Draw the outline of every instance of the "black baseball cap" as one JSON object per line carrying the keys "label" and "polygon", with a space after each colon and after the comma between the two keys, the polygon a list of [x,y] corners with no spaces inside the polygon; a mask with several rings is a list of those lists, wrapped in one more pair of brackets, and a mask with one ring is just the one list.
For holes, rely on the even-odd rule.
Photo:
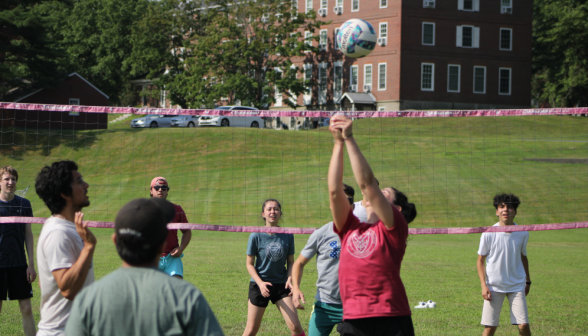
{"label": "black baseball cap", "polygon": [[115,231],[118,239],[121,239],[128,247],[142,249],[149,249],[162,244],[165,240],[167,236],[167,224],[172,221],[175,216],[175,209],[172,203],[159,198],[153,198],[149,199],[143,198],[139,198],[131,201],[121,208],[116,217],[115,222]]}

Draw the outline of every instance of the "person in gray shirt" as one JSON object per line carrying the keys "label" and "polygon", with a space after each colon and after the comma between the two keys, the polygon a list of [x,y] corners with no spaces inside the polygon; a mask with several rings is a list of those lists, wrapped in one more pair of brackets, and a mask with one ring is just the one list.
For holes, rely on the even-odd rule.
{"label": "person in gray shirt", "polygon": [[123,262],[123,267],[117,270],[81,291],[75,298],[65,330],[67,336],[101,335],[118,336],[182,335],[213,336],[224,336],[223,332],[207,301],[199,290],[188,282],[168,275],[158,270],[159,259],[165,247],[167,232],[167,225],[175,216],[176,212],[172,203],[158,198],[150,199],[135,199],[124,206],[119,212],[115,220],[115,231],[113,238],[117,251]]}
{"label": "person in gray shirt", "polygon": [[[316,254],[318,278],[317,283],[317,291],[311,317],[309,323],[309,336],[329,336],[334,326],[343,321],[343,308],[340,296],[339,289],[338,273],[341,244],[339,236],[333,231],[333,222],[329,222],[312,233],[306,245],[300,254],[293,266],[292,275],[292,299],[294,306],[298,309],[304,309],[302,304],[305,303],[304,295],[300,289],[300,285],[304,267]],[[354,189],[344,183],[344,191],[348,198],[351,206],[353,207]]]}

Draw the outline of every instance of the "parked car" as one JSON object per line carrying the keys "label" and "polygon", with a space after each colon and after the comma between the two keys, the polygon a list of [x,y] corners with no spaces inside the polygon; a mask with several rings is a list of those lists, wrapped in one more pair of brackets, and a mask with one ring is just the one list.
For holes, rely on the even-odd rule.
{"label": "parked car", "polygon": [[189,116],[176,116],[175,118],[171,119],[171,127],[195,127],[199,125],[199,117],[201,117],[196,115],[193,115]]}
{"label": "parked car", "polygon": [[140,118],[132,120],[130,125],[132,128],[141,127],[143,128],[148,127],[152,128],[163,127],[170,127],[172,118],[178,117],[175,115],[147,115],[147,116]]}
{"label": "parked car", "polygon": [[[202,126],[237,127],[248,127],[257,128],[264,127],[264,121],[261,117],[253,116],[201,116],[199,120],[199,125]],[[223,106],[215,109],[218,110],[258,110],[257,108],[241,106]]]}

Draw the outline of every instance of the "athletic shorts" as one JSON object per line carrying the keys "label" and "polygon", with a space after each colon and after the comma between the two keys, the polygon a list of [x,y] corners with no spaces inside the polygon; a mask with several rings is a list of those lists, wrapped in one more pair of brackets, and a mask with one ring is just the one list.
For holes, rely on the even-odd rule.
{"label": "athletic shorts", "polygon": [[411,315],[407,316],[380,317],[357,319],[348,319],[343,322],[340,332],[341,336],[415,336]]}
{"label": "athletic shorts", "polygon": [[313,306],[313,309],[309,323],[309,329],[308,336],[327,336],[331,334],[333,327],[343,322],[343,306],[340,304],[332,304],[316,301]]}
{"label": "athletic shorts", "polygon": [[24,266],[5,268],[0,268],[0,300],[18,300],[27,299],[33,297],[32,285],[28,282],[26,272],[28,266],[24,265]]}
{"label": "athletic shorts", "polygon": [[177,275],[183,277],[183,264],[181,259],[183,258],[184,254],[179,257],[173,257],[170,253],[164,257],[161,257],[159,263],[159,270],[164,272],[172,276]]}
{"label": "athletic shorts", "polygon": [[261,307],[267,307],[270,300],[274,304],[284,298],[289,296],[291,291],[285,288],[285,284],[275,284],[275,283],[268,287],[270,293],[270,297],[263,297],[260,290],[258,285],[254,282],[250,282],[249,287],[249,292],[248,296],[250,301],[254,306]]}
{"label": "athletic shorts", "polygon": [[522,324],[528,324],[529,322],[526,299],[524,291],[519,292],[507,293],[491,292],[491,301],[484,300],[483,310],[481,324],[486,326],[495,327],[499,326],[500,313],[503,305],[504,299],[506,296],[508,298],[510,306],[511,324],[515,325]]}

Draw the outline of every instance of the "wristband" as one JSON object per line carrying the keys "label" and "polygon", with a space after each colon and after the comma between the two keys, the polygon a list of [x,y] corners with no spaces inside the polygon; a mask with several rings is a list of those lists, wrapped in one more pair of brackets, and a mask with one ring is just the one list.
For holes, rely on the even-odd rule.
{"label": "wristband", "polygon": [[348,137],[343,137],[343,134],[342,137],[345,141],[346,140],[351,137],[353,136],[352,132]]}
{"label": "wristband", "polygon": [[530,282],[526,282],[526,285],[531,285],[531,282],[529,281]]}

